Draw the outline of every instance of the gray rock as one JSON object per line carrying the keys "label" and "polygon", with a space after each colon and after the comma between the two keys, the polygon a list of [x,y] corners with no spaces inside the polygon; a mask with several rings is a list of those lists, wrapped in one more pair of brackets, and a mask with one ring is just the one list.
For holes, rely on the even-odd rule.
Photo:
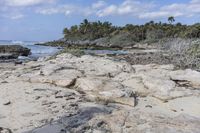
{"label": "gray rock", "polygon": [[3,105],[5,105],[6,106],[11,104],[11,101],[4,101]]}
{"label": "gray rock", "polygon": [[5,53],[3,54],[8,53],[18,57],[19,56],[28,56],[30,53],[30,49],[24,47],[19,45],[0,45],[0,53]]}

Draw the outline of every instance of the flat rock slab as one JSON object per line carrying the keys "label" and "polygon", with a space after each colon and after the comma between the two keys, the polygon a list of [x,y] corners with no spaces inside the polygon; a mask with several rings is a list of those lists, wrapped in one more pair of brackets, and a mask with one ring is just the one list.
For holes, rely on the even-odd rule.
{"label": "flat rock slab", "polygon": [[137,132],[141,133],[150,132],[162,132],[166,133],[177,132],[185,132],[198,133],[200,121],[200,91],[199,86],[200,72],[189,70],[174,70],[174,65],[158,65],[154,64],[144,65],[130,65],[128,62],[115,60],[109,57],[97,57],[86,55],[81,57],[77,57],[70,54],[61,54],[52,59],[42,60],[35,62],[31,62],[21,65],[2,65],[0,68],[0,122],[2,129],[9,129],[16,133],[31,131],[38,133],[47,132],[95,132],[99,133],[112,132]]}
{"label": "flat rock slab", "polygon": [[117,82],[112,81],[108,79],[96,78],[81,78],[76,81],[75,87],[77,90],[85,92],[87,94],[87,98],[88,98],[91,100],[97,101],[110,102],[119,103],[127,105],[134,107],[136,102],[135,100],[134,93],[131,89],[127,88],[123,88],[125,87],[121,84]]}
{"label": "flat rock slab", "polygon": [[185,84],[187,86],[192,86],[193,88],[200,89],[200,72],[199,72],[189,69],[185,70],[181,70],[170,72],[170,78],[178,83],[182,84],[183,85]]}
{"label": "flat rock slab", "polygon": [[[39,126],[43,125],[53,120],[59,119],[59,117],[63,116],[67,112],[64,110],[70,110],[71,107],[69,105],[76,102],[79,98],[78,93],[72,90],[67,89],[63,90],[63,88],[56,87],[51,85],[37,83],[19,82],[13,82],[15,83],[0,84],[0,91],[1,89],[0,98],[0,114],[6,117],[1,117],[0,120],[0,126],[8,128],[15,132],[20,133],[23,131],[27,131],[27,129],[32,129]],[[70,96],[71,98],[70,102],[65,99],[69,98]],[[57,98],[57,96],[64,96],[61,98]],[[64,95],[70,93],[74,95]],[[7,99],[6,101],[4,100]]]}

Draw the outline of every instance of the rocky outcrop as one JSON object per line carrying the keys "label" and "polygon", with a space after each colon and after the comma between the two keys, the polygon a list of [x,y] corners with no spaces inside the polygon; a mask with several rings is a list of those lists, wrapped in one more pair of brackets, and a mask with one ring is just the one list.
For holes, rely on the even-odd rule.
{"label": "rocky outcrop", "polygon": [[30,53],[30,49],[23,47],[19,45],[0,45],[0,58],[2,59],[6,59],[17,58],[19,56],[28,56]]}
{"label": "rocky outcrop", "polygon": [[54,46],[59,47],[57,46],[64,47],[68,47],[77,48],[82,47],[91,49],[92,48],[96,49],[101,48],[105,48],[103,49],[110,48],[120,48],[118,49],[127,48],[132,48],[136,44],[135,39],[136,38],[132,36],[132,34],[123,32],[117,35],[113,35],[110,37],[106,37],[100,38],[93,40],[84,40],[80,38],[81,39],[75,39],[77,40],[71,39],[60,39],[56,41],[48,42],[41,44],[35,44],[37,45]]}
{"label": "rocky outcrop", "polygon": [[0,116],[0,124],[3,129],[10,129],[17,133],[26,132],[42,133],[47,132],[51,133],[68,132],[98,132],[102,133],[109,132],[124,132],[131,133],[133,132],[146,133],[144,132],[185,133],[189,132],[194,133],[199,133],[200,115],[200,96],[199,83],[198,79],[200,72],[192,70],[176,70],[173,65],[158,65],[154,64],[144,65],[131,65],[124,61],[119,61],[109,57],[98,57],[85,55],[81,57],[77,57],[70,54],[60,54],[54,59],[42,60],[35,62],[30,62],[20,66],[9,66],[9,68],[0,69],[0,107],[1,111]]}

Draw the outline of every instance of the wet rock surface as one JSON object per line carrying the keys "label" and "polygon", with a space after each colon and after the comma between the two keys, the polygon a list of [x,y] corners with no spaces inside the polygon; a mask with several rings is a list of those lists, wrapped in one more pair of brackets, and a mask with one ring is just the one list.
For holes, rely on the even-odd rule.
{"label": "wet rock surface", "polygon": [[198,133],[200,121],[200,98],[199,81],[200,73],[193,70],[175,70],[173,65],[158,65],[154,64],[142,65],[132,65],[125,61],[119,61],[109,57],[98,57],[86,55],[79,57],[74,56],[70,54],[60,54],[55,59],[47,60],[42,60],[19,65],[4,65],[0,69],[0,127],[0,132],[7,129],[13,132],[19,133],[23,132],[28,133],[69,133],[73,132],[88,133],[119,133],[124,132],[129,133],[136,132],[141,133],[150,132],[161,133],[159,132],[169,133],[173,132],[178,133]]}
{"label": "wet rock surface", "polygon": [[24,47],[19,45],[0,45],[0,54],[1,52],[0,57],[0,59],[4,57],[5,58],[7,59],[8,57],[8,59],[20,56],[28,56],[30,53],[30,49]]}

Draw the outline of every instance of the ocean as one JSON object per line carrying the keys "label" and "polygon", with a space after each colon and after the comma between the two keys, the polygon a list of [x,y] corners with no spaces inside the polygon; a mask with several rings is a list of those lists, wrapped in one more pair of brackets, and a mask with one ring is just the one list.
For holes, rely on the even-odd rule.
{"label": "ocean", "polygon": [[[40,43],[42,42],[32,41],[21,41],[5,40],[0,40],[0,45],[20,45],[28,48],[31,49],[31,55],[29,55],[29,58],[37,58],[47,56],[52,55],[58,52],[59,50],[59,49],[55,47],[43,46],[35,45],[33,44]],[[22,58],[24,57],[20,57],[18,58]]]}

